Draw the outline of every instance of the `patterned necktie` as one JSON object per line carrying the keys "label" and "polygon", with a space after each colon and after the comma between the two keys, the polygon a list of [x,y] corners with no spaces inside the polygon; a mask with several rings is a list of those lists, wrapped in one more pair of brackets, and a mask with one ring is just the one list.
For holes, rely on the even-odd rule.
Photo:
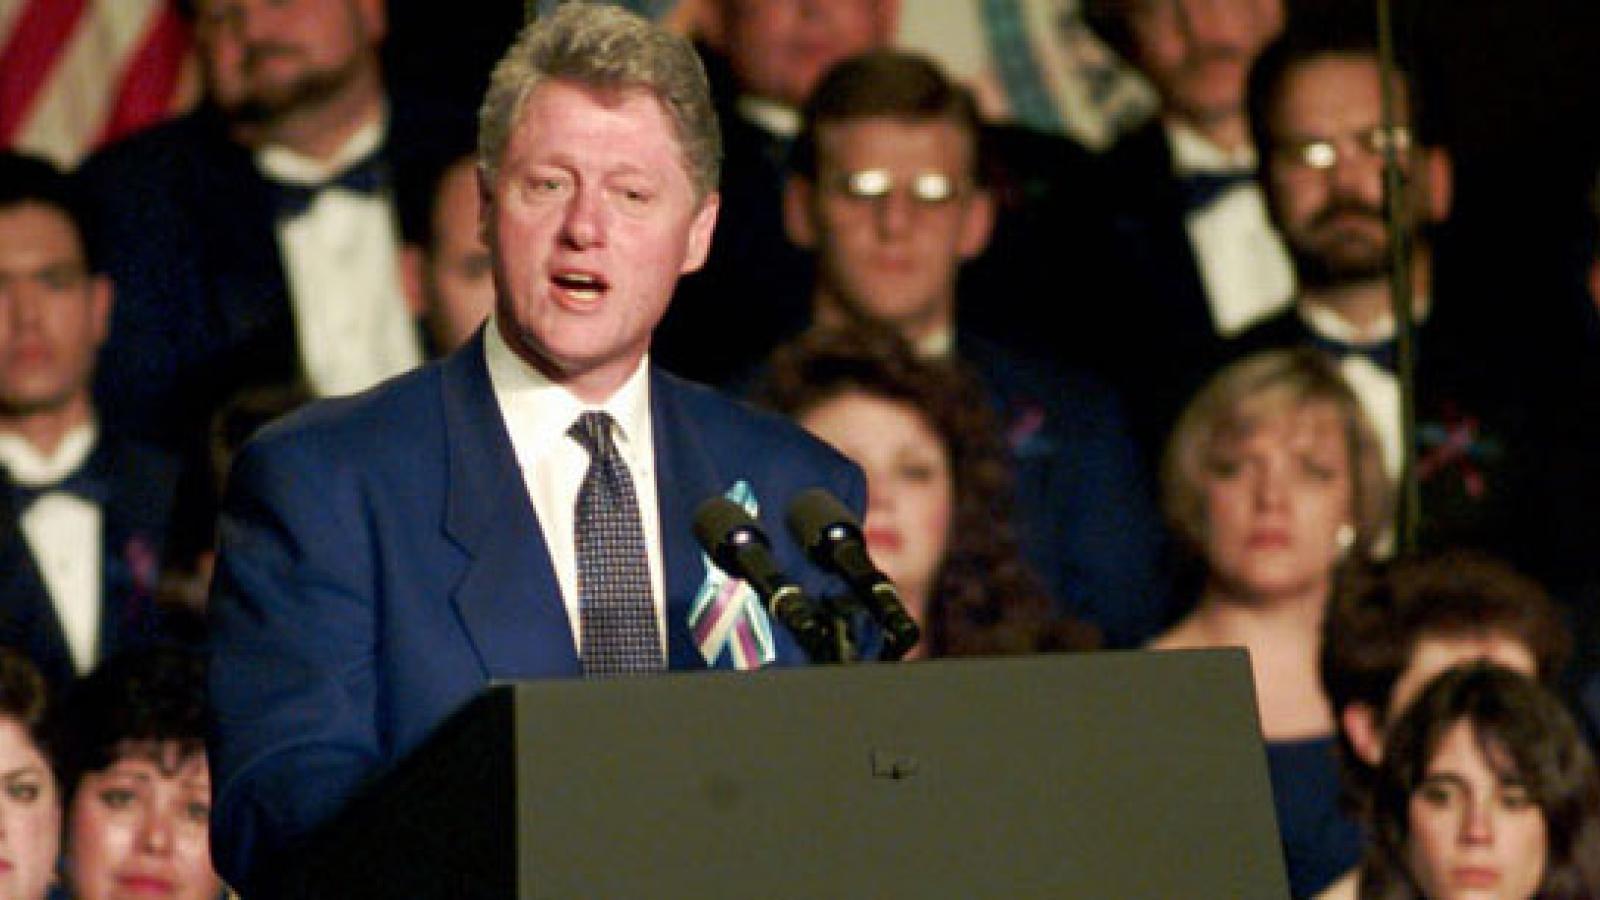
{"label": "patterned necktie", "polygon": [[567,433],[590,453],[590,462],[575,503],[575,525],[582,638],[581,662],[585,675],[596,676],[659,671],[664,668],[650,583],[643,531],[633,481],[611,437],[612,418],[605,412],[584,412]]}

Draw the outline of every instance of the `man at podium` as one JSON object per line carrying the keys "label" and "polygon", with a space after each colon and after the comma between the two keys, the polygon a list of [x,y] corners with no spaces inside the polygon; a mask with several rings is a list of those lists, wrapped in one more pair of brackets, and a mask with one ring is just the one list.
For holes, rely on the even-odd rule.
{"label": "man at podium", "polygon": [[212,597],[213,845],[219,871],[248,895],[278,856],[308,840],[363,786],[417,746],[441,720],[493,680],[589,676],[802,663],[807,655],[745,587],[727,584],[693,541],[690,519],[706,497],[727,496],[766,523],[776,562],[813,598],[835,586],[775,524],[801,489],[823,485],[860,514],[866,491],[860,470],[793,425],[674,378],[648,364],[649,342],[679,276],[702,265],[717,217],[719,138],[703,71],[689,44],[616,7],[569,4],[527,27],[495,70],[480,115],[479,166],[483,230],[494,260],[496,313],[471,341],[447,358],[357,396],[321,402],[267,429],[237,457],[221,522],[219,563]]}

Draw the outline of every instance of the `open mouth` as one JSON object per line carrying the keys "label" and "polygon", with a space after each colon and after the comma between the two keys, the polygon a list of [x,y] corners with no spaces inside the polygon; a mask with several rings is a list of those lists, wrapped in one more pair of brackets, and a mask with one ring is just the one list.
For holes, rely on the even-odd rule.
{"label": "open mouth", "polygon": [[604,278],[591,273],[572,271],[556,272],[552,277],[553,283],[567,296],[573,300],[584,303],[597,302],[609,287],[609,283]]}

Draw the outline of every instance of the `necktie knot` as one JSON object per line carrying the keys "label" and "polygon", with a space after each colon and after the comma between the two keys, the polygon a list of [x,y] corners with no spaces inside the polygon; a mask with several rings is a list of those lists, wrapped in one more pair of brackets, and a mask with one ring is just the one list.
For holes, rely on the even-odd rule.
{"label": "necktie knot", "polygon": [[386,167],[378,154],[374,153],[356,162],[324,181],[306,184],[286,181],[274,181],[273,186],[277,211],[281,217],[290,218],[303,214],[310,206],[321,191],[330,188],[340,188],[359,194],[370,196],[378,194],[385,186],[388,181]]}
{"label": "necktie knot", "polygon": [[1236,187],[1253,183],[1255,179],[1254,172],[1247,170],[1229,170],[1225,171],[1199,171],[1186,174],[1177,179],[1177,185],[1184,209],[1189,212],[1204,209],[1217,201],[1226,193]]}
{"label": "necktie knot", "polygon": [[568,434],[587,451],[595,461],[612,456],[615,452],[615,446],[611,436],[612,417],[604,411],[589,411],[581,414],[568,430]]}

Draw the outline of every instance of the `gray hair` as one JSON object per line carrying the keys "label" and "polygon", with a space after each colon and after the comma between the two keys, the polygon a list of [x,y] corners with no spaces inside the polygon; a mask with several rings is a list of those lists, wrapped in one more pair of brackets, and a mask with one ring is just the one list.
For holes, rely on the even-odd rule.
{"label": "gray hair", "polygon": [[488,181],[494,181],[505,149],[532,90],[545,79],[562,79],[593,87],[646,89],[660,101],[676,133],[684,167],[699,199],[717,189],[722,152],[720,132],[703,66],[689,42],[619,7],[608,4],[570,2],[527,25],[493,71],[479,115],[478,165]]}

